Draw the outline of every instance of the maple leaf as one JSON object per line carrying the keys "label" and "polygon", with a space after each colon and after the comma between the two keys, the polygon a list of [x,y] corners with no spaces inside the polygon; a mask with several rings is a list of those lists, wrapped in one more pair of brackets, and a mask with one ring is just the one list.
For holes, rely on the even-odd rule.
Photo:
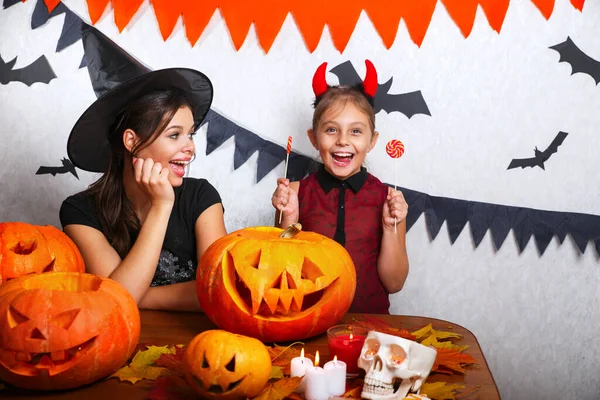
{"label": "maple leaf", "polygon": [[415,341],[420,341],[431,336],[435,336],[437,340],[438,339],[457,338],[462,338],[462,335],[452,332],[442,331],[438,331],[434,330],[432,324],[430,324],[418,330],[410,333],[416,337]]}
{"label": "maple leaf", "polygon": [[348,398],[361,399],[362,389],[362,384],[361,386],[357,386],[350,389],[345,392],[342,396],[344,398]]}
{"label": "maple leaf", "polygon": [[443,342],[438,341],[435,335],[431,335],[422,341],[421,344],[425,346],[432,346],[438,349],[442,348],[456,350],[461,352],[468,348],[468,345],[464,345],[460,346],[455,344],[450,341],[441,341]]}
{"label": "maple leaf", "polygon": [[456,391],[460,389],[464,389],[466,387],[464,385],[454,384],[450,384],[443,382],[436,382],[434,383],[424,383],[421,388],[420,394],[425,395],[431,399],[440,400],[455,400],[457,395]]}
{"label": "maple leaf", "polygon": [[269,377],[269,381],[271,379],[279,379],[284,378],[283,369],[281,366],[273,366],[272,365],[271,370]]}
{"label": "maple leaf", "polygon": [[183,345],[178,345],[174,347],[175,353],[164,353],[160,354],[159,358],[155,361],[155,365],[158,366],[167,368],[172,374],[184,377],[185,373],[184,358],[186,347]]}
{"label": "maple leaf", "polygon": [[476,362],[474,358],[470,355],[457,351],[457,350],[441,348],[442,349],[437,349],[437,354],[436,359],[432,368],[432,371],[439,372],[443,373],[442,368],[453,371],[461,373],[465,372],[464,366],[472,364]]}
{"label": "maple leaf", "polygon": [[160,376],[155,382],[155,386],[148,395],[148,399],[153,400],[194,400],[198,399],[198,395],[192,387],[187,382],[184,378],[174,375]]}
{"label": "maple leaf", "polygon": [[299,385],[302,377],[292,377],[290,378],[283,378],[268,384],[263,390],[262,392],[251,400],[282,400],[291,395]]}
{"label": "maple leaf", "polygon": [[390,324],[383,320],[375,317],[368,316],[364,316],[361,320],[353,319],[357,324],[362,326],[370,330],[375,330],[375,331],[401,337],[410,340],[415,340],[415,336],[405,329],[392,327]]}
{"label": "maple leaf", "polygon": [[[296,342],[286,347],[282,346],[275,345],[271,347],[266,346],[271,358],[272,366],[282,367],[282,371],[284,375],[289,375],[291,371],[291,360],[296,357],[299,357],[301,353],[301,348],[293,347],[296,344],[305,344],[300,342]],[[305,353],[305,357],[312,359],[314,363],[314,356]]]}
{"label": "maple leaf", "polygon": [[156,346],[150,345],[147,350],[142,350],[137,352],[129,364],[113,373],[109,378],[119,378],[120,381],[128,381],[134,384],[140,380],[145,379],[154,380],[169,370],[167,368],[154,366],[155,361],[164,353],[175,353],[174,346]]}

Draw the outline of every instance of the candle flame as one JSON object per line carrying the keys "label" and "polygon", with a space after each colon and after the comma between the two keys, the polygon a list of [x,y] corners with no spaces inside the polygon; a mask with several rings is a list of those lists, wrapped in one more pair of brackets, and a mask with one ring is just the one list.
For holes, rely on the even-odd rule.
{"label": "candle flame", "polygon": [[304,348],[301,349],[300,357],[303,358],[304,358]]}
{"label": "candle flame", "polygon": [[353,339],[353,335],[351,332],[349,338],[351,340]]}
{"label": "candle flame", "polygon": [[333,360],[334,364],[335,365],[337,361],[337,355],[335,355]]}
{"label": "candle flame", "polygon": [[315,357],[315,367],[319,365],[319,353],[317,349]]}

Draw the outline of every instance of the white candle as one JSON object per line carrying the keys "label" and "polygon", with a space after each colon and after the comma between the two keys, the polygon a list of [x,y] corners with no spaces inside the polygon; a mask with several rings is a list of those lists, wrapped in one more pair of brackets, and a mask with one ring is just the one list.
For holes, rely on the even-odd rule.
{"label": "white candle", "polygon": [[329,361],[324,365],[324,369],[327,375],[328,386],[329,394],[333,396],[339,396],[344,394],[346,390],[346,363],[342,361],[337,360],[337,356],[335,356],[333,361]]}
{"label": "white candle", "polygon": [[319,354],[317,350],[315,358],[315,366],[307,368],[304,379],[305,383],[305,393],[304,395],[306,400],[327,400],[329,396],[328,382],[327,384],[328,375],[324,369],[318,366],[319,362]]}
{"label": "white candle", "polygon": [[[292,359],[291,364],[291,371],[290,376],[293,377],[299,376],[300,377],[304,377],[307,368],[313,367],[313,363],[311,359],[304,356],[304,349],[302,349],[300,357],[296,357]],[[298,393],[303,393],[305,390],[305,379],[302,379],[296,391]]]}

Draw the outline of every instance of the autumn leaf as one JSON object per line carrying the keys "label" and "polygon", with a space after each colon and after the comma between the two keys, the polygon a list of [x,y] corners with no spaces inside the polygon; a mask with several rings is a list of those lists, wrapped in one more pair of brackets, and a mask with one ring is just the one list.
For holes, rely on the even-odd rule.
{"label": "autumn leaf", "polygon": [[457,395],[456,391],[460,389],[464,389],[466,387],[464,385],[454,384],[450,384],[443,382],[436,382],[434,383],[424,383],[421,388],[420,394],[423,394],[432,399],[439,400],[455,400]]}
{"label": "autumn leaf", "polygon": [[458,338],[462,338],[462,335],[452,332],[442,331],[438,331],[434,330],[432,324],[430,324],[418,330],[410,333],[416,337],[416,341],[420,341],[426,338],[433,336],[437,339]]}
{"label": "autumn leaf", "polygon": [[260,394],[253,398],[253,400],[282,400],[292,394],[299,385],[303,377],[292,377],[290,378],[283,378],[268,384],[263,390]]}
{"label": "autumn leaf", "polygon": [[357,324],[362,326],[370,330],[375,330],[375,331],[401,337],[410,340],[415,340],[415,336],[405,329],[392,327],[390,324],[383,320],[375,317],[368,316],[364,316],[361,320],[353,319]]}
{"label": "autumn leaf", "polygon": [[187,382],[184,378],[174,375],[160,376],[155,382],[155,386],[148,395],[148,399],[153,400],[197,400],[199,396],[191,386]]}
{"label": "autumn leaf", "polygon": [[[272,347],[266,347],[271,357],[272,366],[282,367],[282,371],[284,375],[289,375],[291,371],[291,360],[296,357],[300,357],[301,352],[301,348],[293,347],[294,345],[299,344],[305,344],[300,342],[296,342],[286,347],[282,346],[275,345]],[[312,359],[314,362],[314,356],[305,353],[305,357]]]}
{"label": "autumn leaf", "polygon": [[361,399],[362,389],[362,384],[361,386],[357,386],[350,389],[345,392],[342,396],[344,398],[348,398]]}
{"label": "autumn leaf", "polygon": [[291,393],[291,394],[287,396],[285,400],[305,400],[305,398],[298,394],[294,392]]}
{"label": "autumn leaf", "polygon": [[457,350],[441,348],[442,349],[437,349],[437,354],[436,359],[432,368],[432,371],[444,373],[443,369],[444,369],[461,373],[465,372],[464,366],[472,364],[476,362],[474,358],[470,355],[457,351]]}
{"label": "autumn leaf", "polygon": [[269,377],[269,381],[271,379],[279,379],[284,378],[283,369],[281,366],[273,366],[272,365],[271,370]]}
{"label": "autumn leaf", "polygon": [[461,352],[465,350],[470,346],[464,345],[460,346],[455,344],[450,341],[441,341],[443,342],[438,341],[435,335],[431,335],[422,341],[421,344],[425,346],[432,346],[438,349],[442,348],[454,350]]}
{"label": "autumn leaf", "polygon": [[119,378],[120,381],[128,381],[134,384],[140,380],[145,379],[155,380],[164,373],[169,371],[167,368],[155,366],[155,362],[162,354],[175,353],[175,346],[156,346],[150,345],[147,350],[142,350],[137,352],[130,363],[109,376],[109,378]]}
{"label": "autumn leaf", "polygon": [[185,376],[184,358],[186,347],[183,345],[177,345],[173,347],[175,351],[174,353],[164,353],[160,354],[159,358],[155,361],[155,365],[158,366],[167,368],[172,374],[180,376]]}

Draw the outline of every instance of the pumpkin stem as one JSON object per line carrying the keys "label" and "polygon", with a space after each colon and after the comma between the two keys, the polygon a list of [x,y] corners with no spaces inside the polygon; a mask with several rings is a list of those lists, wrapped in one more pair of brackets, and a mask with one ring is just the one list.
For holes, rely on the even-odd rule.
{"label": "pumpkin stem", "polygon": [[301,231],[302,227],[303,226],[299,223],[294,223],[289,226],[281,233],[279,237],[289,239],[294,237]]}

